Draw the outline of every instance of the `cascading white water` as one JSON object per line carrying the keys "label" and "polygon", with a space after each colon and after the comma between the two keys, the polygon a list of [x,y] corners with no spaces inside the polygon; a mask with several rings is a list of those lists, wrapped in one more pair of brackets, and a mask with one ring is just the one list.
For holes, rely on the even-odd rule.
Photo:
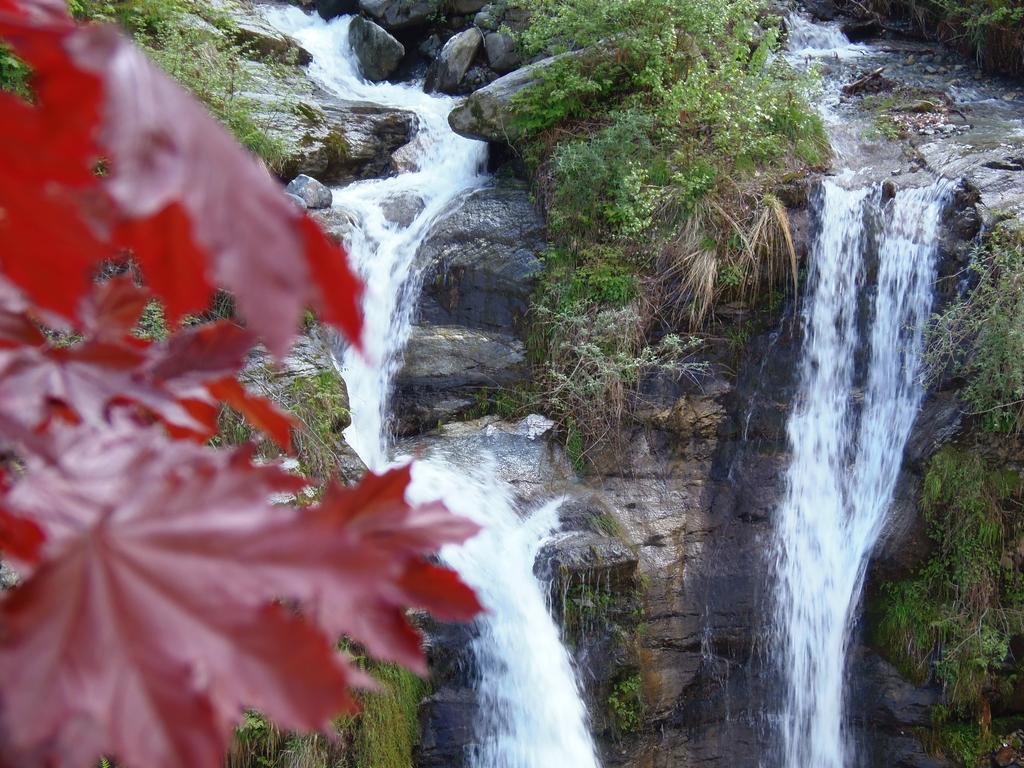
{"label": "cascading white water", "polygon": [[[787,426],[791,455],[786,477],[786,495],[778,514],[776,545],[777,573],[775,620],[781,646],[779,664],[786,688],[782,719],[782,762],[785,768],[849,768],[856,760],[844,731],[844,673],[852,626],[870,553],[885,522],[908,438],[923,394],[918,379],[923,330],[931,308],[938,226],[950,189],[947,181],[899,191],[892,200],[883,200],[879,185],[859,178],[876,176],[865,163],[863,126],[840,107],[840,84],[834,76],[826,79],[818,107],[833,144],[836,166],[850,166],[823,184],[815,202],[819,228],[812,248],[803,313],[804,344],[796,404]],[[811,23],[794,14],[788,18],[790,61],[798,65],[809,59],[857,57],[866,50],[849,42],[836,27]],[[877,262],[876,286],[869,283],[873,254]]]}
{"label": "cascading white water", "polygon": [[[846,189],[833,181],[824,182],[818,201],[820,229],[812,251],[803,319],[805,337],[797,404],[787,427],[792,453],[787,473],[787,493],[779,514],[777,620],[783,643],[782,671],[787,685],[782,729],[785,768],[843,768],[854,762],[844,735],[844,670],[853,617],[860,595],[868,557],[885,521],[908,437],[923,394],[918,377],[923,329],[931,309],[937,230],[948,192],[947,182],[902,191],[883,204],[879,190]],[[870,309],[861,304],[872,241],[877,242],[878,279]],[[863,391],[857,387],[856,354],[865,344],[869,350]],[[857,332],[860,326],[871,327],[866,339]]]}
{"label": "cascading white water", "polygon": [[482,718],[477,724],[480,741],[472,747],[469,764],[475,768],[597,768],[598,763],[587,725],[587,714],[576,686],[572,664],[548,611],[544,589],[532,570],[540,548],[559,525],[558,510],[562,500],[551,501],[520,520],[508,487],[494,482],[495,469],[477,455],[447,458],[460,468],[453,472],[450,464],[431,456],[414,464],[414,500],[426,500],[440,493],[452,510],[482,523],[485,531],[463,546],[446,548],[442,558],[461,573],[488,608],[489,614],[479,622],[480,636],[472,643],[479,674],[478,689]]}
{"label": "cascading white water", "polygon": [[[313,56],[308,72],[322,87],[344,99],[367,102],[413,111],[418,117],[416,170],[385,179],[364,180],[334,190],[334,204],[356,215],[358,222],[345,246],[368,288],[364,303],[366,355],[346,351],[343,365],[353,421],[345,437],[369,467],[379,469],[388,462],[388,436],[386,417],[389,389],[408,336],[418,288],[412,269],[416,250],[432,224],[460,194],[483,185],[488,179],[483,172],[487,145],[458,136],[450,128],[446,119],[456,101],[449,97],[427,94],[414,85],[369,82],[363,79],[347,38],[352,16],[325,22],[296,8],[273,7],[266,13],[267,19],[277,28],[297,39]],[[388,220],[382,204],[402,198],[422,201],[423,209],[407,227]]]}
{"label": "cascading white water", "polygon": [[803,56],[826,55],[840,56],[844,52],[851,49],[851,43],[837,26],[814,23],[793,12],[786,18],[787,40],[789,51]]}
{"label": "cascading white water", "polygon": [[[408,495],[414,503],[441,498],[453,512],[475,519],[484,531],[461,547],[447,547],[442,556],[477,592],[488,612],[478,621],[480,633],[472,648],[480,671],[481,740],[471,755],[472,768],[597,768],[598,763],[572,665],[545,604],[546,590],[532,571],[539,548],[559,524],[555,501],[524,517],[519,516],[509,488],[498,479],[495,467],[481,457],[438,453],[417,461]],[[368,288],[364,301],[366,356],[347,350],[341,365],[349,396],[352,421],[345,438],[370,468],[380,470],[393,462],[387,425],[389,391],[409,335],[420,286],[414,271],[415,253],[432,225],[460,195],[485,185],[486,145],[459,137],[448,126],[447,117],[455,102],[449,97],[425,94],[418,85],[373,84],[362,79],[348,41],[349,16],[326,23],[295,8],[268,8],[266,18],[278,29],[297,38],[313,57],[308,73],[324,87],[339,96],[414,111],[420,122],[415,140],[417,169],[391,178],[362,181],[334,190],[334,204],[355,214],[359,222],[345,245]],[[417,196],[424,206],[407,227],[388,221],[382,206],[390,200]]]}

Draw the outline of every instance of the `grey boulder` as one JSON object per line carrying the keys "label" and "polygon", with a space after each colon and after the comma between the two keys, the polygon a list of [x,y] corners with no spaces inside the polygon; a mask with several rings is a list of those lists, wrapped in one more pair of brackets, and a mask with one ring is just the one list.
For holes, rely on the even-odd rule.
{"label": "grey boulder", "polygon": [[381,202],[381,209],[387,221],[400,227],[408,227],[425,208],[425,202],[420,196],[412,192],[396,193]]}
{"label": "grey boulder", "polygon": [[223,6],[233,22],[231,36],[236,43],[243,47],[243,51],[252,59],[306,65],[312,61],[312,55],[295,39],[278,31],[261,17],[246,12],[238,6],[228,4]]}
{"label": "grey boulder", "polygon": [[536,83],[542,71],[553,62],[553,57],[524,67],[502,77],[470,95],[449,114],[449,124],[455,132],[465,137],[492,142],[512,142],[519,133],[514,120],[513,98]]}
{"label": "grey boulder", "polygon": [[502,74],[510,72],[518,68],[522,62],[515,42],[511,36],[502,32],[490,32],[483,39],[489,66],[495,71]]}
{"label": "grey boulder", "polygon": [[325,233],[335,241],[342,244],[348,240],[353,231],[359,227],[360,223],[358,216],[345,208],[333,206],[329,208],[311,211],[311,216],[318,222]]}
{"label": "grey boulder", "polygon": [[287,185],[285,192],[301,199],[308,209],[319,209],[331,207],[333,195],[330,189],[315,179],[307,175],[300,174]]}
{"label": "grey boulder", "polygon": [[359,10],[359,4],[358,0],[316,0],[316,9],[320,16],[325,20],[330,20],[338,16],[357,13]]}
{"label": "grey boulder", "polygon": [[468,14],[477,12],[487,4],[487,0],[449,0],[447,6],[449,11],[456,14]]}
{"label": "grey boulder", "polygon": [[389,30],[399,30],[423,26],[441,14],[443,7],[443,0],[358,0],[361,10],[374,18]]}
{"label": "grey boulder", "polygon": [[451,94],[457,93],[465,76],[483,43],[483,35],[479,29],[472,27],[450,38],[441,50],[428,73],[425,87],[428,92],[438,91]]}
{"label": "grey boulder", "polygon": [[267,133],[281,142],[285,156],[277,173],[285,178],[292,178],[300,174],[310,175],[329,185],[339,185],[356,179],[377,178],[391,175],[393,153],[413,139],[418,122],[414,112],[369,103],[346,101],[316,87],[303,74],[281,77],[273,69],[257,62],[246,62],[253,86],[242,94],[254,103],[256,122],[266,126]]}
{"label": "grey boulder", "polygon": [[349,41],[365,77],[371,81],[378,82],[386,79],[396,70],[405,54],[405,47],[384,29],[370,20],[357,16],[352,21],[349,28]]}
{"label": "grey boulder", "polygon": [[543,267],[538,257],[545,247],[543,219],[530,200],[528,188],[518,184],[507,184],[477,191],[456,203],[448,214],[433,226],[417,253],[417,266],[424,272],[420,311],[425,320],[440,325],[458,324],[486,330],[522,332],[536,280]]}

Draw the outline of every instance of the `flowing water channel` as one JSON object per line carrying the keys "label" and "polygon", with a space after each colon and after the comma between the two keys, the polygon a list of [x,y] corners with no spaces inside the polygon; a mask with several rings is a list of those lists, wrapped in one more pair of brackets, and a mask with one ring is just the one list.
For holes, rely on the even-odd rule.
{"label": "flowing water channel", "polygon": [[[823,183],[813,203],[819,228],[812,249],[802,314],[803,346],[797,398],[787,429],[791,457],[786,477],[786,494],[778,515],[776,617],[785,694],[782,723],[782,764],[787,768],[847,768],[857,763],[853,745],[844,730],[844,676],[847,653],[868,559],[886,519],[906,445],[923,394],[919,374],[923,330],[931,311],[938,227],[950,189],[944,180],[900,191],[885,200],[879,183],[843,165],[851,162],[838,141],[837,174]],[[856,50],[837,30],[794,19],[790,55],[794,58],[856,56]],[[822,114],[828,127],[843,125],[836,111],[839,84],[826,80]]]}
{"label": "flowing water channel", "polygon": [[[442,556],[477,592],[486,608],[472,647],[479,676],[477,691],[480,706],[476,743],[467,747],[472,768],[597,768],[598,762],[573,667],[546,605],[547,588],[534,576],[533,565],[540,547],[558,527],[558,499],[526,513],[518,508],[511,489],[498,479],[496,465],[485,456],[440,450],[430,452],[414,465],[410,501],[443,500],[451,510],[480,522],[484,531],[462,547],[446,549]],[[390,178],[359,181],[334,191],[334,204],[354,213],[358,222],[345,245],[365,282],[366,356],[344,351],[340,363],[349,394],[352,421],[345,438],[371,469],[379,470],[407,458],[395,455],[388,429],[390,389],[408,340],[420,290],[415,254],[433,224],[463,195],[487,184],[485,144],[461,138],[450,130],[446,119],[456,100],[423,92],[421,84],[370,83],[363,79],[348,41],[349,16],[327,22],[298,8],[270,8],[265,16],[276,28],[298,39],[313,56],[308,75],[337,97],[409,110],[418,115],[416,169]],[[388,202],[418,198],[423,208],[406,227],[388,220],[385,211]]]}

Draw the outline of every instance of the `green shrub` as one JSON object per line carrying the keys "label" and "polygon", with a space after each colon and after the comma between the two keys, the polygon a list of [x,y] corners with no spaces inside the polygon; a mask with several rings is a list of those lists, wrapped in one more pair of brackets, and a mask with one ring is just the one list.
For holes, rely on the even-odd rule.
{"label": "green shrub", "polygon": [[614,686],[607,702],[611,722],[616,735],[620,737],[627,734],[636,733],[642,725],[646,709],[643,698],[643,688],[642,679],[640,673],[635,673],[617,682]]}
{"label": "green shrub", "polygon": [[69,0],[69,8],[74,16],[80,20],[112,22],[118,24],[135,35],[153,34],[165,25],[177,23],[183,13],[192,8],[193,4],[187,0]]}
{"label": "green shrub", "polygon": [[1024,293],[1021,289],[1021,277],[1024,272],[1024,232],[1013,225],[1004,225],[997,228],[975,254],[971,267],[977,284],[968,296],[950,305],[930,326],[928,338],[928,360],[934,377],[951,368],[953,373],[965,378],[967,383],[961,394],[987,431],[1019,432],[1024,424]]}
{"label": "green shrub", "polygon": [[325,369],[306,375],[295,375],[285,387],[282,397],[285,406],[301,425],[294,433],[295,450],[304,473],[315,478],[326,479],[334,476],[338,463],[338,444],[342,439],[342,433],[351,421],[347,394],[344,382],[334,369]]}
{"label": "green shrub", "polygon": [[967,451],[946,447],[932,458],[923,482],[921,504],[935,553],[913,578],[884,585],[877,627],[877,638],[903,672],[921,683],[933,675],[942,683],[951,712],[982,723],[982,736],[988,737],[989,697],[1002,686],[1011,637],[1024,632],[1024,576],[1013,564],[1013,553],[1024,524],[1014,512],[1020,505],[1020,476],[1014,471],[991,468],[983,459]]}
{"label": "green shrub", "polygon": [[651,136],[653,126],[651,116],[631,111],[613,116],[613,122],[583,139],[568,141],[556,146],[550,162],[553,176],[552,193],[549,205],[549,223],[562,239],[585,239],[598,242],[606,238],[637,236],[651,227],[655,204],[655,196],[652,190],[652,170],[649,165],[655,152]]}
{"label": "green shrub", "polygon": [[644,377],[658,371],[666,371],[679,376],[694,375],[704,370],[704,364],[692,360],[693,353],[700,344],[696,339],[667,335],[656,344],[647,344],[643,318],[635,302],[616,308],[594,309],[590,303],[569,303],[555,309],[537,306],[535,324],[545,334],[544,353],[538,376],[543,403],[566,435],[568,455],[578,469],[584,468],[592,451],[609,443],[614,444],[619,427],[635,406],[635,394]]}
{"label": "green shrub", "polygon": [[205,104],[213,116],[227,127],[243,145],[262,158],[271,171],[278,172],[285,162],[286,152],[282,143],[267,132],[265,124],[261,123],[257,103],[243,94],[253,87],[252,77],[246,67],[245,49],[203,29],[186,25],[158,24],[152,36],[142,39],[142,45],[152,60]]}
{"label": "green shrub", "polygon": [[16,94],[24,98],[29,98],[30,90],[28,82],[29,76],[29,70],[26,64],[16,56],[6,46],[0,46],[0,90]]}
{"label": "green shrub", "polygon": [[[261,121],[256,103],[243,95],[254,83],[244,63],[250,51],[232,42],[232,35],[219,33],[233,29],[233,22],[222,12],[198,0],[72,0],[69,7],[80,20],[117,23],[125,28],[153,61],[205,104],[213,116],[225,125],[241,143],[264,160],[271,171],[278,172],[284,164],[285,150],[281,142],[270,135]],[[193,23],[185,14],[191,14],[212,24],[220,31],[211,31]],[[4,76],[4,59],[0,56],[0,84]]]}
{"label": "green shrub", "polygon": [[771,193],[780,180],[826,158],[829,150],[821,122],[806,101],[814,82],[793,72],[775,52],[778,33],[759,0],[529,0],[530,22],[518,39],[526,56],[566,54],[541,71],[539,82],[519,94],[513,104],[519,146],[533,170],[553,247],[545,257],[545,273],[535,301],[531,354],[542,367],[542,401],[562,425],[571,457],[581,463],[599,442],[607,442],[630,411],[639,379],[660,367],[672,367],[662,349],[646,340],[652,331],[678,339],[704,327],[719,301],[752,301],[795,282],[796,258],[785,209]]}
{"label": "green shrub", "polygon": [[355,754],[353,768],[411,768],[414,748],[419,738],[418,708],[421,700],[428,692],[426,683],[407,670],[392,664],[377,664],[371,672],[383,688],[379,692],[363,694],[360,698],[362,709],[358,718],[354,750]]}
{"label": "green shrub", "polygon": [[235,739],[227,763],[227,768],[412,768],[414,747],[419,737],[418,714],[419,703],[428,691],[426,683],[411,673],[393,664],[371,662],[356,658],[380,684],[380,690],[359,694],[360,712],[342,716],[334,722],[335,733],[333,740],[318,734],[305,735],[282,732],[258,713],[247,712],[242,723],[236,730]]}

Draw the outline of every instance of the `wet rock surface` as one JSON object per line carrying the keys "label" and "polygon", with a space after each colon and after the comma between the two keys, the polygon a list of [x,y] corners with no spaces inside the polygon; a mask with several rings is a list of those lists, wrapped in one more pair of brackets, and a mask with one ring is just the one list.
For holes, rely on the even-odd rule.
{"label": "wet rock surface", "polygon": [[372,81],[383,81],[395,72],[405,54],[405,47],[380,26],[360,16],[356,16],[350,23],[349,32],[349,40],[365,77]]}
{"label": "wet rock surface", "polygon": [[527,188],[519,183],[504,183],[477,191],[460,201],[451,212],[437,223],[422,244],[416,258],[423,275],[423,288],[420,307],[421,316],[428,322],[440,324],[460,324],[473,328],[518,332],[522,329],[536,278],[542,267],[539,257],[545,246],[543,220],[530,200]]}
{"label": "wet rock surface", "polygon": [[406,434],[429,429],[459,416],[473,406],[479,392],[514,386],[528,379],[529,372],[522,343],[511,335],[469,329],[458,326],[417,326],[413,330],[405,351],[404,363],[395,380],[395,413],[399,415],[399,431]]}
{"label": "wet rock surface", "polygon": [[416,116],[411,112],[373,104],[342,100],[322,90],[300,73],[281,77],[262,64],[251,62],[247,65],[254,80],[254,88],[243,95],[257,103],[257,121],[266,125],[268,133],[283,142],[285,157],[281,174],[289,179],[304,173],[332,186],[357,179],[386,176],[390,173],[392,154],[413,138],[417,124]]}

